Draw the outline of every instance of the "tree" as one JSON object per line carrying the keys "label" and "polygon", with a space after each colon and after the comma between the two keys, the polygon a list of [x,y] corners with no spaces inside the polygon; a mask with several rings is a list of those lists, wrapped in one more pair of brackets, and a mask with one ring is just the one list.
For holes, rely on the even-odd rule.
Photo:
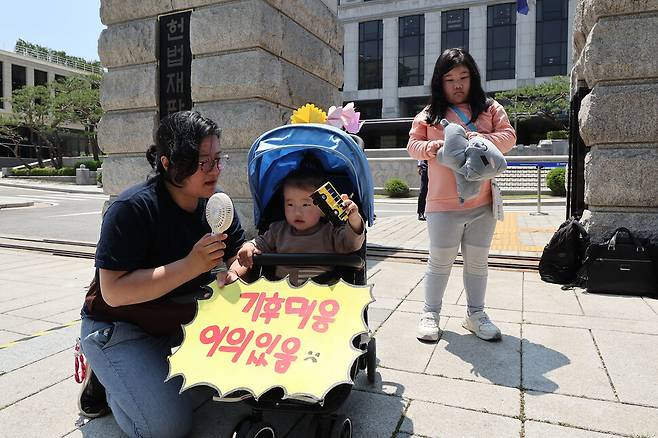
{"label": "tree", "polygon": [[99,151],[98,144],[96,140],[96,127],[103,113],[100,103],[100,95],[99,91],[101,79],[100,75],[88,75],[90,76],[73,77],[69,78],[58,86],[65,91],[66,99],[69,99],[73,112],[73,122],[81,124],[84,128],[87,139],[87,143],[85,151],[88,155],[91,151],[95,161],[99,161]]}
{"label": "tree", "polygon": [[524,120],[534,116],[544,117],[549,119],[566,129],[567,125],[565,122],[569,107],[569,79],[565,76],[555,76],[548,82],[536,85],[526,86],[511,90],[495,93],[495,99],[503,103],[507,112],[512,119]]}
{"label": "tree", "polygon": [[[62,142],[60,136],[64,125],[79,123],[85,127],[85,132],[88,136],[88,144],[95,144],[95,134],[96,126],[102,114],[99,101],[98,77],[68,77],[64,80],[52,82],[45,86],[27,86],[14,91],[11,98],[14,115],[18,126],[28,128],[31,134],[30,142],[36,146],[37,158],[42,167],[41,149],[46,148],[55,167],[59,169],[62,165]],[[92,151],[96,160],[98,157],[97,146],[93,146]]]}
{"label": "tree", "polygon": [[19,148],[25,139],[20,133],[17,124],[16,120],[0,114],[0,142],[0,148],[6,150],[12,154],[15,158],[19,159],[26,168],[30,169],[32,167],[19,155]]}
{"label": "tree", "polygon": [[[41,151],[44,147],[50,149],[52,148],[52,144],[49,138],[51,124],[49,120],[52,109],[53,98],[50,87],[40,86],[26,86],[13,91],[11,100],[13,112],[18,126],[26,127],[30,133],[29,141],[36,146],[36,153],[39,166],[43,167]],[[55,128],[59,125],[56,123]]]}

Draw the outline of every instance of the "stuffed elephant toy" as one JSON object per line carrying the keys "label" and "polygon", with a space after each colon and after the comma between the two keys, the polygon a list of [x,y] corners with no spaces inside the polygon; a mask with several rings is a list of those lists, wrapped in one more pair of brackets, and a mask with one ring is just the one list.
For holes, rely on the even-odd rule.
{"label": "stuffed elephant toy", "polygon": [[444,143],[437,153],[437,161],[455,172],[458,194],[461,203],[478,195],[482,181],[492,179],[506,170],[507,164],[503,155],[493,143],[484,137],[477,136],[467,139],[465,130],[461,125],[449,122],[443,118],[440,123],[444,128]]}

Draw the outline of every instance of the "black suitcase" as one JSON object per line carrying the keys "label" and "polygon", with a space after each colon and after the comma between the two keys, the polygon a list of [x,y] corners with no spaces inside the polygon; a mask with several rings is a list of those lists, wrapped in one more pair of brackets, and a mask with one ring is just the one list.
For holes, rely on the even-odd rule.
{"label": "black suitcase", "polygon": [[592,244],[588,247],[585,263],[587,267],[587,292],[658,297],[658,265],[656,261],[656,248],[646,240],[636,238],[628,229],[620,226],[606,242],[599,244]]}

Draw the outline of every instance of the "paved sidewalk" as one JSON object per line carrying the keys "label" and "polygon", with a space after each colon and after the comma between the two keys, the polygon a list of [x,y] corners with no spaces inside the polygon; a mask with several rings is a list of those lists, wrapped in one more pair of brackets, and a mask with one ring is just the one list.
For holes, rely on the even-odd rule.
{"label": "paved sidewalk", "polygon": [[[487,305],[491,316],[505,333],[500,343],[482,342],[460,326],[466,306],[459,267],[455,267],[445,296],[441,322],[444,332],[438,344],[422,344],[414,338],[415,322],[422,307],[425,266],[370,260],[369,278],[376,301],[369,308],[369,318],[377,340],[379,362],[377,383],[369,387],[362,375],[342,410],[354,419],[356,437],[560,437],[591,438],[616,437],[658,437],[658,300],[633,297],[597,296],[578,291],[562,291],[558,286],[542,283],[536,273],[490,270]],[[0,248],[0,421],[3,437],[122,437],[112,416],[85,422],[77,415],[72,346],[79,330],[78,315],[84,292],[92,273],[92,261]],[[197,410],[194,437],[227,437],[245,410],[245,406],[208,401]],[[279,430],[279,436],[299,437],[292,425],[304,420],[294,416],[269,416]]]}
{"label": "paved sidewalk", "polygon": [[[563,209],[552,209],[547,215],[532,215],[532,211],[506,211],[504,221],[498,222],[495,230],[491,248],[491,254],[498,254],[539,257],[543,249],[559,226],[565,220]],[[416,215],[400,215],[376,219],[374,227],[368,230],[368,241],[369,245],[429,251],[429,240],[426,222],[418,221]]]}

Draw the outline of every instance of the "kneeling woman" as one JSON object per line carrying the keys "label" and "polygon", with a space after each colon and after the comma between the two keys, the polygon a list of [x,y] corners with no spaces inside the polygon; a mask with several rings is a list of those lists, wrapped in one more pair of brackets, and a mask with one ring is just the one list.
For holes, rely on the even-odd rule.
{"label": "kneeling woman", "polygon": [[171,347],[182,341],[181,325],[194,318],[196,304],[193,299],[181,299],[213,280],[210,271],[222,259],[233,269],[217,280],[221,283],[234,281],[240,268],[235,255],[245,239],[237,215],[224,235],[212,235],[204,214],[207,199],[213,194],[221,171],[220,131],[215,123],[195,112],[186,111],[173,114],[163,119],[157,132],[157,144],[148,149],[147,156],[156,176],[125,191],[109,207],[104,217],[95,260],[96,274],[82,310],[81,345],[91,367],[80,398],[81,414],[88,416],[99,416],[111,409],[119,426],[127,435],[137,437],[179,437],[188,434],[192,426],[193,403],[188,390],[180,395],[180,377],[164,382],[168,372],[167,358],[171,353]]}

